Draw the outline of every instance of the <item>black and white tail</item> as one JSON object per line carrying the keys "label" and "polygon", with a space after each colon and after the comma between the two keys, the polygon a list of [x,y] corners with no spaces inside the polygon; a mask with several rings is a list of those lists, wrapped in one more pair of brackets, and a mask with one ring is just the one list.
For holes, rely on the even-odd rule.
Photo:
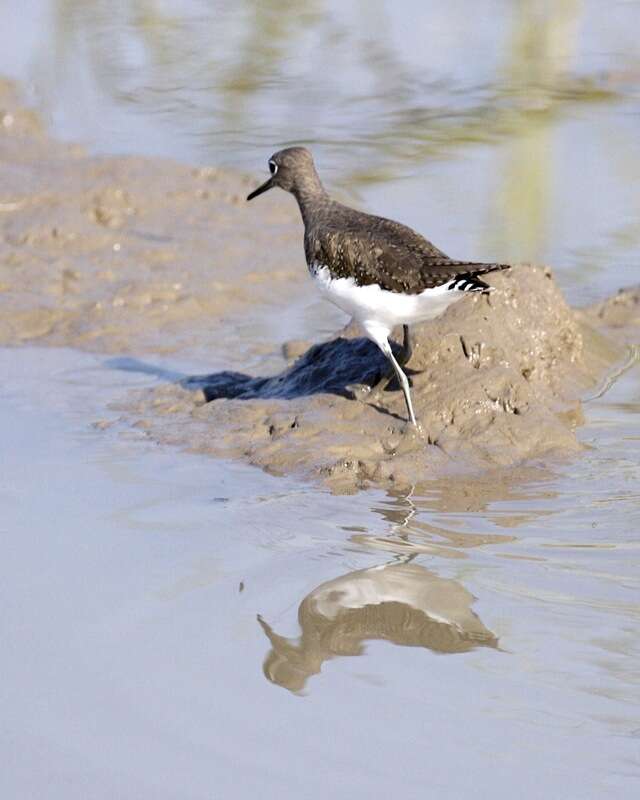
{"label": "black and white tail", "polygon": [[[510,268],[510,265],[496,264],[478,264],[479,269],[458,274],[450,282],[447,287],[450,290],[454,290],[466,292],[478,292],[483,294],[487,294],[491,292],[493,288],[478,276],[495,271],[499,271]],[[475,267],[474,263],[467,266]]]}

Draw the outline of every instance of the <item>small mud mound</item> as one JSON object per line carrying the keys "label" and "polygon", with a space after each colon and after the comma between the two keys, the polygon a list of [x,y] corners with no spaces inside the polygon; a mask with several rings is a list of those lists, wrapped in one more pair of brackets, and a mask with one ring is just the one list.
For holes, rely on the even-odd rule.
{"label": "small mud mound", "polygon": [[125,409],[154,440],[176,444],[198,452],[242,458],[275,473],[297,472],[320,476],[337,489],[351,491],[372,482],[410,484],[438,474],[512,466],[543,456],[568,454],[580,448],[573,429],[581,422],[580,396],[605,378],[614,365],[625,358],[625,349],[596,330],[566,304],[548,268],[522,266],[492,278],[496,290],[489,296],[464,297],[436,321],[417,327],[414,354],[408,366],[420,432],[406,425],[403,396],[394,387],[376,396],[353,391],[353,384],[374,385],[386,368],[386,360],[353,324],[334,340],[310,347],[294,364],[277,376],[253,377],[235,371],[192,377],[139,395]]}
{"label": "small mud mound", "polygon": [[587,323],[605,329],[608,334],[620,341],[632,343],[637,345],[640,341],[640,286],[618,290],[617,294],[582,311],[582,317]]}

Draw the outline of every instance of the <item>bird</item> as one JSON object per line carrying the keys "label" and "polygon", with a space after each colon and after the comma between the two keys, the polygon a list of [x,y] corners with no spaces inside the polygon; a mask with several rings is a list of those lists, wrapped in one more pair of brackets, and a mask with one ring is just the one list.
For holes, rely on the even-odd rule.
{"label": "bird", "polygon": [[[354,209],[332,199],[321,182],[311,153],[307,148],[296,146],[277,151],[267,160],[271,177],[247,196],[248,202],[276,186],[294,195],[298,204],[304,225],[304,249],[309,272],[322,295],[356,320],[369,338],[377,345],[388,360],[391,368],[379,385],[385,386],[394,373],[404,395],[409,423],[417,428],[408,379],[403,369],[412,353],[411,325],[438,317],[452,304],[468,293],[488,294],[492,288],[480,276],[510,268],[509,264],[472,262],[452,259],[421,235],[402,223]],[[403,344],[397,359],[388,339],[397,325],[403,325]]]}

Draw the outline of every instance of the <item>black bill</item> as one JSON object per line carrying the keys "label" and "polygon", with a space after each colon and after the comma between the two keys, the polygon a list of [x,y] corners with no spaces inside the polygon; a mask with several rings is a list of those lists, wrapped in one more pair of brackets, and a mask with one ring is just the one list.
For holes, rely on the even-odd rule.
{"label": "black bill", "polygon": [[249,201],[261,194],[272,188],[274,184],[273,182],[273,178],[269,178],[265,183],[260,186],[255,190],[248,195],[246,199]]}

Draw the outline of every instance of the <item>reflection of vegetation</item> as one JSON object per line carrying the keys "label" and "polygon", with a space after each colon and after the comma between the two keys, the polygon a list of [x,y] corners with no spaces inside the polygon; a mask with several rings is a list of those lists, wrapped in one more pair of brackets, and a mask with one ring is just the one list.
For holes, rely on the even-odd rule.
{"label": "reflection of vegetation", "polygon": [[297,39],[310,27],[314,26],[321,18],[314,10],[315,2],[300,3],[293,5],[286,0],[247,0],[245,14],[245,30],[235,58],[228,69],[222,71],[219,88],[234,95],[245,95],[255,93],[275,79],[282,79],[290,46]]}
{"label": "reflection of vegetation", "polygon": [[558,0],[552,13],[540,16],[540,5],[523,3],[515,20],[512,38],[513,46],[505,68],[505,85],[511,87],[511,94],[519,99],[519,114],[512,105],[508,112],[512,134],[508,140],[501,184],[494,196],[498,207],[495,217],[505,222],[497,227],[501,241],[495,245],[505,259],[517,259],[525,254],[528,259],[541,260],[548,240],[547,221],[552,194],[551,179],[552,169],[552,126],[557,106],[565,99],[579,99],[579,88],[583,88],[583,100],[598,100],[607,94],[595,87],[580,87],[566,78],[570,68],[575,47],[580,0]]}
{"label": "reflection of vegetation", "polygon": [[[406,163],[446,156],[457,146],[516,136],[534,121],[551,120],[566,103],[600,101],[614,95],[597,77],[572,77],[570,55],[582,7],[579,0],[560,0],[541,12],[541,4],[518,3],[513,12],[514,24],[506,45],[510,57],[502,75],[487,87],[461,86],[440,76],[431,81],[402,61],[390,41],[388,23],[380,6],[368,3],[362,25],[356,31],[333,18],[326,2],[310,0],[292,6],[284,0],[250,0],[232,5],[217,3],[204,12],[194,3],[169,16],[155,0],[132,0],[115,7],[106,0],[54,0],[57,38],[55,60],[58,65],[83,46],[98,84],[113,96],[155,110],[185,113],[178,122],[209,136],[218,148],[233,147],[240,131],[245,142],[267,140],[275,147],[287,140],[340,144],[377,158],[350,159],[372,165],[351,170],[344,180],[367,182],[398,174]],[[344,80],[335,70],[344,64]]]}

